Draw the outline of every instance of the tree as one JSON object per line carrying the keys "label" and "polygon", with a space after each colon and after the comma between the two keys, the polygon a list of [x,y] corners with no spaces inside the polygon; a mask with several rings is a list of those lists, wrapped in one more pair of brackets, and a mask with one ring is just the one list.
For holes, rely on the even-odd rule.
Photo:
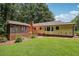
{"label": "tree", "polygon": [[18,16],[19,20],[19,21],[28,23],[32,21],[34,21],[36,23],[40,22],[51,21],[55,20],[54,17],[53,13],[49,11],[48,6],[45,4],[37,4],[34,3],[30,4],[19,4],[19,7],[22,9],[19,9],[19,18]]}
{"label": "tree", "polygon": [[79,30],[79,13],[71,22],[75,23],[76,25],[76,30]]}
{"label": "tree", "polygon": [[1,4],[0,5],[0,31],[3,35],[3,31],[5,33],[7,33],[7,28],[6,30],[7,25],[6,27],[6,21],[9,20],[14,20],[22,22],[29,23],[33,21],[36,23],[42,22],[51,21],[55,20],[54,17],[53,13],[50,11],[49,10],[47,5],[43,3],[28,3],[30,4],[26,3],[17,3],[19,4],[13,3],[3,3]]}

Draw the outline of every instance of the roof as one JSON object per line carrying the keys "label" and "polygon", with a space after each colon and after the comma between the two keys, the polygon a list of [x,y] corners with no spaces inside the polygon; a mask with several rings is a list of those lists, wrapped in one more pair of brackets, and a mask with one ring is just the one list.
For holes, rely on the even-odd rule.
{"label": "roof", "polygon": [[16,21],[9,20],[8,19],[7,24],[12,24],[19,25],[30,26],[29,24]]}
{"label": "roof", "polygon": [[52,22],[47,22],[37,23],[32,26],[44,26],[55,25],[66,25],[70,24],[74,25],[74,23],[67,22],[55,21],[50,21]]}

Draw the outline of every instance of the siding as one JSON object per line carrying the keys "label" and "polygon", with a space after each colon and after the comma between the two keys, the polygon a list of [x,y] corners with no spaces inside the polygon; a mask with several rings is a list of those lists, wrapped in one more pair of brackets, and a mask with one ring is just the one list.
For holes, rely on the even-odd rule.
{"label": "siding", "polygon": [[[75,25],[59,25],[59,30],[56,30],[56,25],[51,26],[49,27],[53,27],[53,31],[45,31],[45,27],[44,26],[40,26],[42,27],[41,31],[39,26],[36,27],[35,33],[45,34],[49,34],[53,35],[51,34],[56,35],[62,35],[73,36],[73,26]],[[46,25],[46,27],[47,27],[47,26]]]}

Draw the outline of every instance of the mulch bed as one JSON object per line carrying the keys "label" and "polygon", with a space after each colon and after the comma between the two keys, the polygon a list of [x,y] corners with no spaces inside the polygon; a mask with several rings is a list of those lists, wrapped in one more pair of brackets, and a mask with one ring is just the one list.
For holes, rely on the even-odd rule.
{"label": "mulch bed", "polygon": [[79,36],[79,34],[75,34],[78,36]]}
{"label": "mulch bed", "polygon": [[[0,46],[5,45],[11,45],[15,44],[15,40],[9,40],[11,41],[3,42],[1,43],[0,41]],[[27,41],[32,39],[24,37],[23,41]]]}
{"label": "mulch bed", "polygon": [[11,45],[15,44],[15,40],[11,40],[13,41],[9,41],[0,43],[0,46],[5,45]]}

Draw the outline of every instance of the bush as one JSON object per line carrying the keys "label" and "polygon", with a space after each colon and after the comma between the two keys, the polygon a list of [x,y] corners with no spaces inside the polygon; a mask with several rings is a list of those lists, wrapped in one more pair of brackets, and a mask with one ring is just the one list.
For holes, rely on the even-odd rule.
{"label": "bush", "polygon": [[15,42],[16,43],[22,42],[22,38],[17,38]]}
{"label": "bush", "polygon": [[32,35],[31,38],[35,38],[35,35]]}
{"label": "bush", "polygon": [[0,37],[0,42],[6,42],[8,39],[5,37]]}
{"label": "bush", "polygon": [[20,35],[16,35],[16,38],[15,43],[22,42],[22,36]]}

